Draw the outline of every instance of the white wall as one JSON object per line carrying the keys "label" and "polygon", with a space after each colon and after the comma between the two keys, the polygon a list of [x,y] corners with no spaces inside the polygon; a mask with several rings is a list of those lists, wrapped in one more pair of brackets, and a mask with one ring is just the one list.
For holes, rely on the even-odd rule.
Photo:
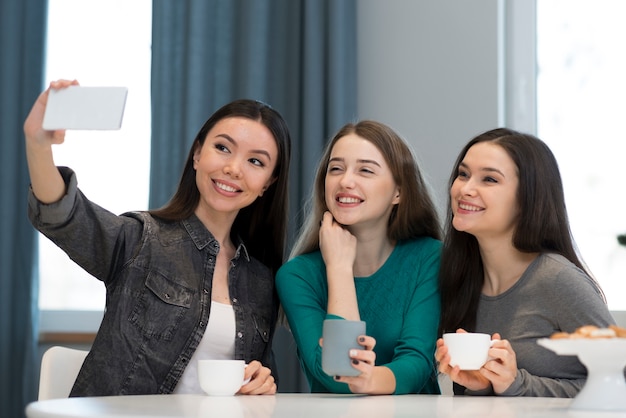
{"label": "white wall", "polygon": [[448,0],[358,0],[358,119],[374,119],[389,125],[411,143],[420,161],[423,172],[431,184],[439,207],[443,209],[447,200],[447,181],[455,159],[462,146],[473,136],[483,131],[499,126],[501,119],[502,80],[498,36],[501,8],[499,0],[474,0],[470,1]]}

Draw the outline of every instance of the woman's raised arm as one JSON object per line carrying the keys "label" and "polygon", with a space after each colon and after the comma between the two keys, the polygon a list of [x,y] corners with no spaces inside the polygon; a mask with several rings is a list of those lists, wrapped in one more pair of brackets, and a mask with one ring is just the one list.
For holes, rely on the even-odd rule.
{"label": "woman's raised arm", "polygon": [[24,124],[24,130],[26,142],[26,154],[32,189],[36,197],[43,203],[52,203],[58,201],[65,193],[65,184],[54,162],[52,150],[52,145],[64,143],[65,136],[65,130],[47,131],[43,129],[42,124],[50,89],[59,89],[78,84],[77,80],[58,80],[50,83],[49,88],[40,94],[33,106]]}

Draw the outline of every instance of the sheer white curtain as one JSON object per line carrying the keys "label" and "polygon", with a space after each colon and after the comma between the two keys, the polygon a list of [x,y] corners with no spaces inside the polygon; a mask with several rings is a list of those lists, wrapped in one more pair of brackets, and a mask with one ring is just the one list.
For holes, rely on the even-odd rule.
{"label": "sheer white curtain", "polygon": [[626,149],[626,132],[622,126],[626,109],[626,51],[623,44],[626,34],[623,18],[626,14],[626,2],[619,0],[537,0],[537,105],[538,135],[547,142],[556,155],[561,169],[572,230],[583,259],[602,286],[611,310],[626,311],[626,247],[619,244],[617,236],[626,232],[626,218],[622,215],[626,202],[623,178]]}

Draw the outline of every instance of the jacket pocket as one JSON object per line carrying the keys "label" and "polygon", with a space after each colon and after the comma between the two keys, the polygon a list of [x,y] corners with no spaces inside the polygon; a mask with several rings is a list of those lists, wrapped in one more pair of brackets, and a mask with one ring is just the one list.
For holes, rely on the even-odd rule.
{"label": "jacket pocket", "polygon": [[255,346],[258,344],[268,344],[270,337],[270,321],[264,317],[256,315],[257,314],[252,314],[256,331],[254,341]]}
{"label": "jacket pocket", "polygon": [[189,310],[193,299],[194,291],[154,271],[149,271],[144,287],[137,297],[135,305],[128,320],[141,330],[146,337],[160,339],[168,341],[172,339],[180,322]]}

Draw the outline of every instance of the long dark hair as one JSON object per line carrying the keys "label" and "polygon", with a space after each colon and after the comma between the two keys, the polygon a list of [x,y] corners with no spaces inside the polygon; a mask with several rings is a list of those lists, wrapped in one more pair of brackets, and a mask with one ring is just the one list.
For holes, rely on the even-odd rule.
{"label": "long dark hair", "polygon": [[275,180],[263,194],[250,205],[240,210],[231,229],[231,236],[241,236],[250,254],[266,265],[275,273],[282,264],[285,253],[288,207],[288,178],[291,148],[291,140],[287,124],[279,113],[266,104],[253,100],[243,99],[231,102],[218,109],[204,124],[195,138],[188,155],[177,190],[169,202],[161,208],[149,212],[154,216],[169,221],[179,221],[192,216],[199,202],[200,194],[196,182],[196,175],[193,165],[193,156],[195,151],[202,147],[208,133],[220,120],[231,117],[243,117],[259,122],[269,129],[275,139],[278,150],[278,159],[273,174]]}
{"label": "long dark hair", "polygon": [[[467,143],[460,153],[454,165],[448,185],[450,189],[457,176],[459,166],[468,151],[473,145],[483,142],[491,142],[500,146],[504,149],[516,165],[519,179],[518,188],[516,196],[519,207],[519,215],[513,237],[513,246],[520,251],[529,253],[544,252],[556,253],[561,255],[592,277],[577,253],[570,229],[566,207],[562,182],[557,162],[549,147],[542,141],[534,136],[503,128],[499,128],[480,134]],[[476,238],[469,233],[457,231],[452,225],[453,215],[449,199],[445,230],[445,235],[441,261],[440,278],[440,286],[442,302],[442,314],[440,324],[440,334],[444,332],[453,332],[460,327],[470,331],[475,330],[478,305],[484,279],[483,265]]]}
{"label": "long dark hair", "polygon": [[393,241],[422,236],[427,236],[441,240],[441,230],[436,210],[424,180],[411,150],[405,141],[389,127],[379,122],[368,120],[364,120],[354,124],[350,123],[343,126],[326,146],[317,169],[311,200],[308,202],[309,212],[301,233],[291,253],[291,257],[319,249],[319,226],[324,212],[328,210],[325,200],[325,180],[332,148],[339,139],[350,134],[354,134],[372,143],[382,154],[390,168],[394,181],[399,188],[401,196],[400,201],[393,209],[388,222],[387,237]]}

